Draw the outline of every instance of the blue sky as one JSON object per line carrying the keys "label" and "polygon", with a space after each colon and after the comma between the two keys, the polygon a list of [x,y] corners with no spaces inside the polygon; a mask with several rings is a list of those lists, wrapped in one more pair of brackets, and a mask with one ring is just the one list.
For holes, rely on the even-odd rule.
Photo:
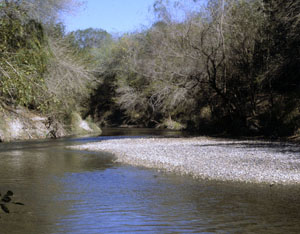
{"label": "blue sky", "polygon": [[153,18],[149,10],[152,6],[155,0],[87,0],[87,4],[79,10],[72,15],[67,15],[62,18],[66,26],[66,31],[73,31],[79,29],[85,29],[90,27],[95,28],[100,28],[112,33],[117,33],[132,32],[138,29],[142,26],[148,26],[152,24]]}

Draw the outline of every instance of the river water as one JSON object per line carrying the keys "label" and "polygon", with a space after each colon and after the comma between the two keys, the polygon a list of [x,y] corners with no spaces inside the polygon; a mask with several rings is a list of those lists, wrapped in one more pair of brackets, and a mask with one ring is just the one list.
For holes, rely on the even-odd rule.
{"label": "river water", "polygon": [[179,176],[148,169],[113,163],[114,156],[107,153],[82,152],[64,148],[65,146],[101,140],[124,137],[143,137],[151,135],[162,136],[170,136],[179,135],[175,132],[142,130],[114,130],[104,131],[102,137],[70,138],[55,140],[35,141],[0,144],[0,158],[1,162],[0,179],[0,191],[3,195],[8,189],[14,192],[13,201],[25,203],[24,207],[8,203],[9,215],[0,210],[0,233],[7,234],[18,233],[22,234],[75,233],[91,234],[96,233],[240,233],[300,233],[300,191],[299,186],[258,185],[239,183],[230,183],[196,180],[189,177]]}

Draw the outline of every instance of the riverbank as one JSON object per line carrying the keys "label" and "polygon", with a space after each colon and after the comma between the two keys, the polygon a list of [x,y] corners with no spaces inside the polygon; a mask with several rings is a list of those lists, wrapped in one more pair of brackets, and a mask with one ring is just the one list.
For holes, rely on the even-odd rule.
{"label": "riverbank", "polygon": [[63,123],[57,120],[53,117],[46,116],[23,107],[18,107],[12,108],[6,106],[6,110],[0,108],[0,142],[8,142],[20,140],[42,139],[49,138],[58,138],[70,135],[74,135],[101,134],[101,130],[90,118],[83,120],[79,114],[75,112],[71,113],[70,119],[68,124]]}
{"label": "riverbank", "polygon": [[196,178],[225,181],[234,181],[256,183],[281,184],[300,184],[300,146],[289,143],[258,141],[252,141],[224,140],[202,137],[197,137],[193,138],[153,138],[131,139],[124,139],[110,140],[76,146],[72,146],[73,149],[93,151],[104,151],[112,153],[116,156],[116,162],[124,163],[137,166],[160,169],[165,171],[178,173],[184,175],[190,175]]}

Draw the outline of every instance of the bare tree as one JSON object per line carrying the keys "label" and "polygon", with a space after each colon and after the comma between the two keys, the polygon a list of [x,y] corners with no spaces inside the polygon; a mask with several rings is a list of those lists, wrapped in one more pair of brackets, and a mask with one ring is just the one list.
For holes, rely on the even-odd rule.
{"label": "bare tree", "polygon": [[65,108],[69,109],[74,107],[81,100],[88,96],[90,92],[89,88],[92,84],[95,79],[91,72],[87,69],[81,58],[77,57],[74,53],[73,49],[68,46],[68,43],[61,39],[51,38],[49,41],[49,46],[52,53],[52,56],[49,61],[47,68],[47,74],[45,80],[49,92],[53,95],[64,104]]}

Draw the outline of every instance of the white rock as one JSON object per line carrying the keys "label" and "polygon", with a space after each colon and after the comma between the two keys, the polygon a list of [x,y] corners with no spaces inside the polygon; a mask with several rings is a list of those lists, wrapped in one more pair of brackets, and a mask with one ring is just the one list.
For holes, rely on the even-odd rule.
{"label": "white rock", "polygon": [[12,138],[17,138],[22,134],[23,130],[23,125],[19,119],[14,119],[16,120],[11,121],[8,123],[9,127],[8,129],[9,129],[10,134]]}
{"label": "white rock", "polygon": [[35,116],[30,119],[33,121],[45,121],[48,119],[45,117]]}
{"label": "white rock", "polygon": [[93,132],[92,131],[94,130],[91,129],[86,121],[82,120],[79,125],[79,127],[87,131]]}

